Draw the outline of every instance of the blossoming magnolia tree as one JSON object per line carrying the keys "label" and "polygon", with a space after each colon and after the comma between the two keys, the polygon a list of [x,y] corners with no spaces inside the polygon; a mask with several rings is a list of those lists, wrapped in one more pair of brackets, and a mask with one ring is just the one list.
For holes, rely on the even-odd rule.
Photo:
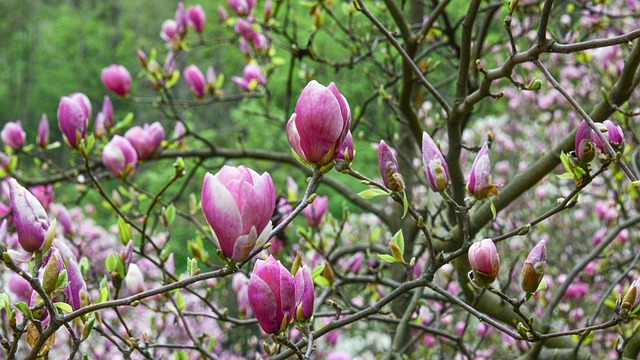
{"label": "blossoming magnolia tree", "polygon": [[[177,359],[314,358],[515,358],[532,359],[637,358],[640,352],[638,262],[638,123],[640,116],[640,4],[633,0],[587,1],[517,0],[498,2],[444,0],[422,1],[230,1],[210,6],[179,2],[170,19],[158,22],[157,49],[130,49],[141,65],[136,70],[116,64],[89,64],[108,92],[101,102],[84,94],[82,87],[60,97],[57,113],[42,116],[37,127],[26,120],[6,121],[2,129],[0,227],[2,261],[0,349],[3,358]],[[216,48],[247,62],[238,64],[193,63],[197,53]],[[233,118],[206,122],[191,111],[201,108],[235,108]],[[126,114],[117,109],[127,102],[139,104],[139,112]],[[68,161],[52,160],[50,153],[61,146]],[[147,124],[137,120],[149,111],[162,116]]]}

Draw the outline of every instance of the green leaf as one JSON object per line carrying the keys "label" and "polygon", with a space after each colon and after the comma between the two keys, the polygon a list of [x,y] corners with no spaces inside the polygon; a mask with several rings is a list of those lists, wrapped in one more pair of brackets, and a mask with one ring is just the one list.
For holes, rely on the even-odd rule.
{"label": "green leaf", "polygon": [[495,205],[491,199],[489,198],[488,198],[490,206],[491,211],[493,216],[493,220],[497,219],[496,218],[497,213]]}
{"label": "green leaf", "polygon": [[323,264],[315,267],[312,271],[312,278],[315,278],[321,275],[324,269],[324,264]]}
{"label": "green leaf", "polygon": [[46,150],[51,150],[56,149],[60,147],[61,147],[61,143],[59,140],[48,145],[45,149]]}
{"label": "green leaf", "polygon": [[614,309],[616,305],[616,301],[610,298],[607,298],[603,304],[609,308]]}
{"label": "green leaf", "polygon": [[547,284],[545,280],[543,278],[542,280],[538,286],[538,289],[537,287],[536,292],[543,291],[547,289]]}
{"label": "green leaf", "polygon": [[57,308],[64,312],[70,313],[73,312],[73,308],[68,304],[63,302],[55,302],[53,305]]}
{"label": "green leaf", "polygon": [[131,124],[134,118],[134,114],[131,112],[130,112],[125,115],[125,116],[121,121],[119,124],[122,127],[126,127]]}
{"label": "green leaf", "polygon": [[555,175],[559,178],[562,179],[574,179],[574,175],[573,174],[569,172],[565,172],[565,173],[559,175]]}
{"label": "green leaf", "polygon": [[404,239],[402,231],[403,230],[399,230],[393,237],[392,239],[396,244],[400,250],[403,256],[404,254]]}
{"label": "green leaf", "polygon": [[381,196],[387,196],[390,194],[385,191],[380,189],[374,188],[375,189],[371,189],[365,190],[357,194],[359,196],[365,199],[370,199],[374,197]]}
{"label": "green leaf", "polygon": [[100,303],[108,300],[109,296],[108,280],[107,280],[106,276],[103,278],[100,283],[100,292],[98,297],[94,303]]}
{"label": "green leaf", "polygon": [[174,360],[189,360],[187,353],[183,351],[178,352],[174,353]]}
{"label": "green leaf", "polygon": [[561,162],[566,171],[570,173],[573,173],[573,168],[570,163],[568,156],[564,151],[562,151],[560,157]]}
{"label": "green leaf", "polygon": [[58,276],[56,284],[56,289],[60,289],[61,288],[63,289],[67,287],[68,283],[68,280],[67,269],[63,270],[58,274]]}
{"label": "green leaf", "polygon": [[95,323],[95,318],[96,317],[92,316],[91,317],[86,323],[83,329],[82,334],[82,339],[84,340],[90,335]]}
{"label": "green leaf", "polygon": [[176,304],[177,308],[181,311],[184,311],[186,308],[186,304],[185,304],[181,294],[182,293],[178,291],[176,294]]}
{"label": "green leaf", "polygon": [[177,83],[180,78],[180,73],[178,70],[174,70],[172,74],[169,76],[167,81],[165,85],[166,88],[168,89],[172,87]]}
{"label": "green leaf", "polygon": [[116,266],[116,259],[114,254],[112,253],[110,253],[106,259],[105,262],[105,267],[107,271],[111,273],[112,272],[115,270]]}
{"label": "green leaf", "polygon": [[314,283],[319,286],[328,287],[331,285],[328,279],[321,275],[318,276],[313,278]]}
{"label": "green leaf", "polygon": [[640,186],[640,180],[636,180],[636,181],[631,182],[631,186],[636,187]]}
{"label": "green leaf", "polygon": [[402,191],[403,197],[403,212],[402,218],[403,220],[408,211],[408,201],[407,196],[405,191],[404,190]]}
{"label": "green leaf", "polygon": [[120,240],[123,245],[126,245],[131,239],[132,241],[132,235],[130,227],[122,217],[118,217],[118,235]]}
{"label": "green leaf", "polygon": [[284,58],[280,57],[273,57],[272,60],[272,64],[277,66],[282,65],[284,65],[286,62]]}
{"label": "green leaf", "polygon": [[89,153],[90,153],[95,143],[95,136],[92,134],[86,136],[86,152]]}
{"label": "green leaf", "polygon": [[217,77],[217,80],[215,86],[216,89],[220,89],[222,86],[224,82],[224,76],[223,74],[219,74]]}
{"label": "green leaf", "polygon": [[7,294],[3,292],[4,293],[0,293],[0,305],[4,305],[7,314],[9,313],[11,309],[10,306],[10,300]]}
{"label": "green leaf", "polygon": [[386,254],[377,254],[378,257],[382,260],[390,263],[394,263],[398,262],[393,256]]}
{"label": "green leaf", "polygon": [[117,271],[121,278],[122,279],[124,279],[126,275],[125,270],[124,263],[121,257],[119,256],[115,256],[116,263],[116,267]]}
{"label": "green leaf", "polygon": [[167,223],[167,225],[171,225],[175,218],[176,211],[174,206],[172,202],[165,210],[165,215]]}
{"label": "green leaf", "polygon": [[209,342],[208,346],[208,350],[209,352],[213,352],[214,347],[216,342],[216,338],[214,337],[212,337]]}
{"label": "green leaf", "polygon": [[22,302],[18,302],[13,305],[23,314],[24,317],[30,319],[28,320],[33,320],[33,316],[29,308],[26,303]]}

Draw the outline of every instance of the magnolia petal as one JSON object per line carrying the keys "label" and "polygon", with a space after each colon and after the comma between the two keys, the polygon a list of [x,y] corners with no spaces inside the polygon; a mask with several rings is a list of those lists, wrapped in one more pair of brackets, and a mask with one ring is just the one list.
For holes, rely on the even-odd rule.
{"label": "magnolia petal", "polygon": [[255,275],[254,273],[249,280],[248,289],[248,293],[249,305],[262,329],[267,333],[274,334],[278,332],[280,328],[280,324],[276,320],[277,302],[273,291],[266,281]]}
{"label": "magnolia petal", "polygon": [[242,218],[233,197],[224,185],[215,177],[209,173],[207,173],[204,180],[202,192],[202,210],[207,222],[215,234],[220,245],[220,249],[225,257],[232,257],[235,241],[241,235],[242,225]]}
{"label": "magnolia petal", "polygon": [[255,225],[257,229],[257,232],[261,232],[270,220],[275,208],[276,196],[272,179],[268,173],[264,173],[258,180],[252,190],[248,195],[246,201],[240,211],[241,211],[243,222],[243,233],[246,233],[250,228],[250,226]]}
{"label": "magnolia petal", "polygon": [[342,112],[340,104],[332,92],[315,81],[311,81],[302,92],[296,106],[296,115],[295,122],[300,138],[300,145],[310,163],[318,163],[325,157],[328,152],[335,150],[336,144],[343,135],[344,124]]}

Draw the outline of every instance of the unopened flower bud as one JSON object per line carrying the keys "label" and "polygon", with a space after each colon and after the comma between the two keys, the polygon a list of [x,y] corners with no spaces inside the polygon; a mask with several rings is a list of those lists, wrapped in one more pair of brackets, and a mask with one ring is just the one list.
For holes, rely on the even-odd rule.
{"label": "unopened flower bud", "polygon": [[639,290],[638,288],[640,285],[637,280],[634,280],[625,294],[623,298],[622,302],[620,306],[621,310],[620,309],[619,315],[621,318],[626,319],[629,313],[630,313],[640,305],[640,294],[638,294]]}
{"label": "unopened flower bud", "polygon": [[106,89],[117,95],[121,97],[128,95],[131,89],[131,77],[127,69],[123,66],[115,64],[113,64],[102,70],[101,77],[102,82]]}
{"label": "unopened flower bud", "polygon": [[3,143],[13,149],[20,149],[24,143],[26,137],[26,133],[24,132],[20,120],[15,122],[7,122],[0,133],[0,137]]}
{"label": "unopened flower bud", "polygon": [[187,17],[189,25],[198,33],[200,33],[203,31],[206,24],[206,15],[203,9],[200,5],[195,5],[197,6],[192,6],[187,9]]}
{"label": "unopened flower bud", "polygon": [[65,142],[72,148],[77,149],[79,145],[79,140],[85,139],[89,118],[91,114],[91,105],[86,95],[79,93],[74,93],[67,97],[62,97],[59,103],[57,114],[59,127],[63,135]]}
{"label": "unopened flower bud", "polygon": [[251,11],[255,8],[256,4],[256,0],[227,0],[228,4],[235,13],[239,16],[243,17],[251,13]]}
{"label": "unopened flower bud", "polygon": [[136,54],[139,62],[142,67],[146,69],[147,68],[148,60],[148,59],[145,52],[141,49],[139,47],[136,51]]}
{"label": "unopened flower bud", "polygon": [[26,252],[33,252],[42,248],[48,230],[50,225],[47,215],[43,207],[36,197],[19,184],[14,178],[9,181],[10,193],[10,200],[13,218],[20,245]]}
{"label": "unopened flower bud", "polygon": [[522,280],[521,284],[523,291],[530,293],[534,293],[537,289],[544,275],[544,269],[546,262],[546,241],[543,239],[532,249],[525,261],[522,272]]}
{"label": "unopened flower bud", "polygon": [[381,139],[378,150],[378,161],[379,169],[384,185],[391,190],[395,192],[401,192],[404,188],[404,182],[400,173],[398,163],[393,151],[382,139]]}
{"label": "unopened flower bud", "polygon": [[439,192],[444,190],[448,186],[449,178],[448,168],[444,157],[434,141],[427,132],[423,132],[422,145],[422,157],[423,165],[429,186],[434,192]]}
{"label": "unopened flower bud", "polygon": [[58,275],[60,271],[59,262],[59,254],[57,251],[53,251],[43,271],[42,287],[46,294],[51,294],[55,289],[57,282]]}
{"label": "unopened flower bud", "polygon": [[486,199],[490,194],[498,195],[498,190],[496,186],[492,184],[491,167],[489,152],[489,143],[485,142],[476,157],[469,176],[469,180],[467,184],[467,189],[469,193],[479,199]]}
{"label": "unopened flower bud", "polygon": [[46,114],[42,114],[40,122],[38,126],[38,132],[36,142],[39,147],[43,148],[47,146],[49,142],[49,137],[50,129],[48,119]]}
{"label": "unopened flower bud", "polygon": [[578,129],[576,133],[575,144],[575,154],[578,160],[584,163],[588,163],[592,161],[595,157],[596,153],[595,148],[595,144],[592,138],[592,131],[587,122],[583,120]]}
{"label": "unopened flower bud", "polygon": [[328,196],[316,196],[313,202],[306,207],[303,211],[303,214],[308,225],[313,228],[317,229],[321,227],[323,223],[323,219],[327,212],[328,208]]}
{"label": "unopened flower bud", "polygon": [[288,140],[294,152],[306,163],[321,166],[327,165],[333,161],[339,152],[342,144],[349,130],[351,121],[351,115],[348,103],[335,84],[331,83],[327,88],[314,80],[308,83],[302,92],[296,104],[295,112],[288,121],[286,131]]}
{"label": "unopened flower bud", "polygon": [[296,303],[295,315],[296,321],[300,322],[309,320],[312,317],[314,308],[314,286],[310,269],[305,265],[297,271],[294,279],[295,287],[295,305]]}
{"label": "unopened flower bud", "polygon": [[218,18],[219,23],[223,23],[227,20],[229,16],[225,8],[221,5],[220,5],[217,10]]}
{"label": "unopened flower bud", "polygon": [[135,149],[127,139],[119,135],[115,135],[109,143],[103,148],[102,158],[103,164],[117,177],[121,177],[125,178],[132,174],[135,170],[135,167],[138,160],[137,154]]}
{"label": "unopened flower bud", "polygon": [[186,84],[189,89],[196,97],[200,98],[205,95],[207,86],[205,78],[203,74],[200,70],[196,65],[189,65],[183,72],[183,76]]}
{"label": "unopened flower bud", "polygon": [[472,244],[468,251],[468,259],[473,271],[473,281],[483,288],[491,284],[496,278],[499,271],[500,261],[496,246],[491,239],[485,239],[480,242]]}
{"label": "unopened flower bud", "polygon": [[338,159],[344,160],[346,164],[350,164],[353,160],[355,153],[353,139],[352,135],[350,131],[348,131],[340,147],[340,151],[336,157]]}
{"label": "unopened flower bud", "polygon": [[294,279],[286,268],[271,256],[265,261],[261,260],[257,260],[248,284],[248,294],[249,304],[262,330],[269,334],[277,334],[285,330],[287,326],[295,316],[296,312],[296,289]]}

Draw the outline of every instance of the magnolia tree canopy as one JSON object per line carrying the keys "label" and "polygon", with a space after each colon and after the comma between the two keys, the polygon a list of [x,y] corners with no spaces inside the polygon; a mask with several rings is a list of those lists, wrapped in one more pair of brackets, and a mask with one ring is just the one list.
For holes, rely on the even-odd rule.
{"label": "magnolia tree canopy", "polygon": [[[99,94],[77,83],[71,91],[55,94],[57,109],[30,109],[44,115],[39,119],[5,120],[1,133],[0,250],[2,254],[0,301],[0,352],[3,358],[216,359],[493,358],[528,359],[638,358],[640,338],[636,320],[640,302],[639,267],[638,126],[640,107],[640,4],[633,0],[587,1],[518,0],[490,2],[477,0],[291,1],[229,0],[223,3],[182,3],[159,10],[169,19],[155,18],[154,37],[134,36],[140,45],[101,63],[86,61],[81,67],[102,87]],[[130,12],[134,2],[114,5],[110,11]],[[127,27],[122,25],[113,43],[126,42]]]}

